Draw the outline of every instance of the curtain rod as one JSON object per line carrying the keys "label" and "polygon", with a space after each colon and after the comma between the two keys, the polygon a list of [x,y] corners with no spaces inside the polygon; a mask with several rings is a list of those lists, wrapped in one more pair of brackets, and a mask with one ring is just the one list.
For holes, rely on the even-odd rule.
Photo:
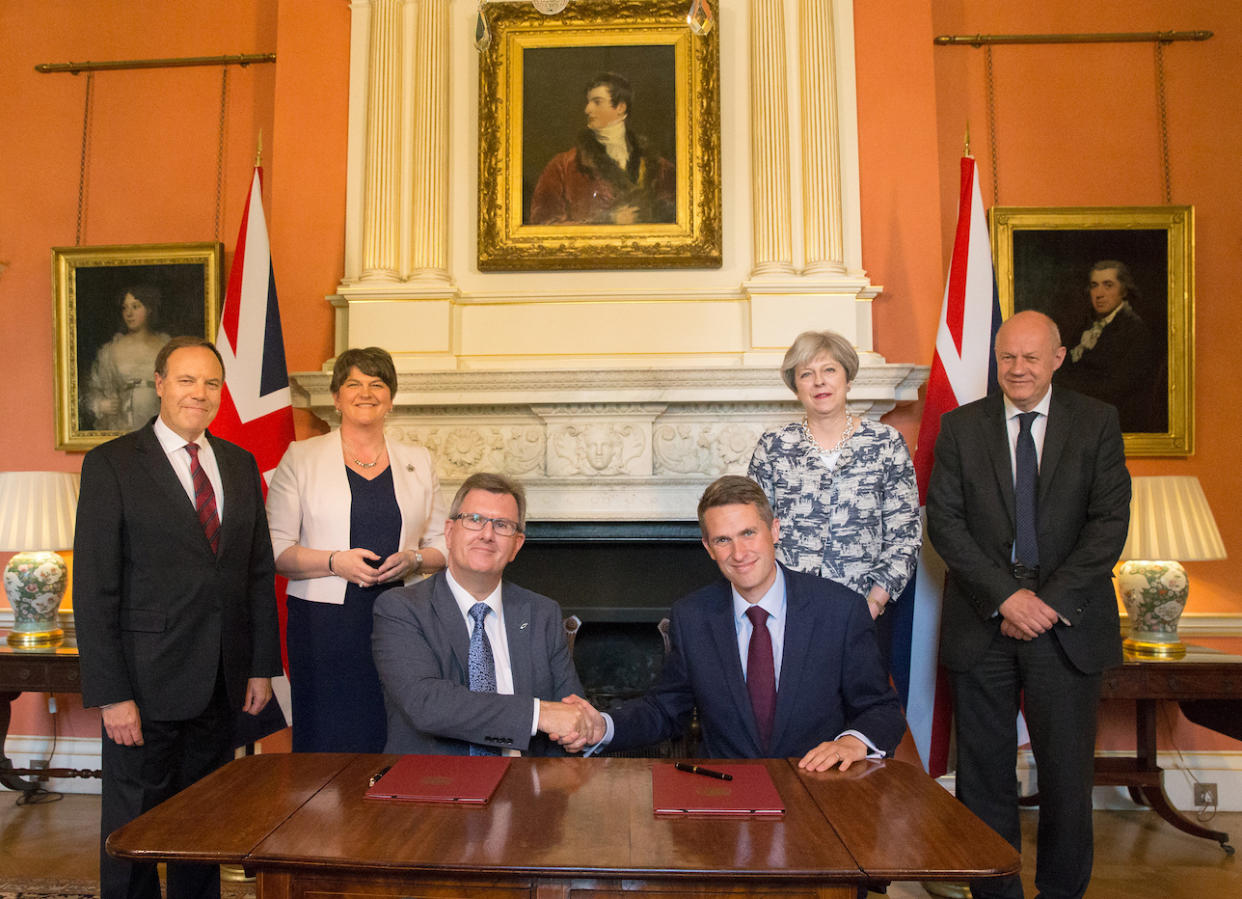
{"label": "curtain rod", "polygon": [[939,35],[934,38],[933,43],[940,46],[965,45],[976,47],[993,44],[1046,44],[1069,43],[1119,43],[1146,42],[1165,43],[1181,41],[1204,41],[1214,36],[1211,30],[1121,33],[1079,33],[1053,34]]}
{"label": "curtain rod", "polygon": [[75,74],[92,71],[229,65],[245,66],[262,63],[275,63],[276,53],[264,53],[262,54],[242,54],[178,58],[123,60],[96,62],[45,63],[36,65],[35,70],[43,74],[58,73],[70,73]]}

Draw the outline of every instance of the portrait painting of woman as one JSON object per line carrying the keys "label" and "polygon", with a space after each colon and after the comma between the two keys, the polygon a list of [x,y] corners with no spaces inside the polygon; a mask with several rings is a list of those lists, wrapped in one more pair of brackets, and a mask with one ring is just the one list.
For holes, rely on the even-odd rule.
{"label": "portrait painting of woman", "polygon": [[154,361],[161,348],[171,337],[157,327],[162,295],[157,286],[146,284],[123,288],[119,300],[117,332],[97,352],[82,399],[84,415],[94,429],[130,431],[143,425],[158,412],[159,402],[154,385]]}

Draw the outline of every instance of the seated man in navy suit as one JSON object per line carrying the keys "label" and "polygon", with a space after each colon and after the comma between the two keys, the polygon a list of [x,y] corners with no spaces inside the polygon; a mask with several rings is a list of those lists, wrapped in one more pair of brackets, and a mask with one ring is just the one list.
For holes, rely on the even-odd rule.
{"label": "seated man in navy suit", "polygon": [[602,716],[596,712],[586,736],[615,750],[642,746],[682,734],[696,706],[701,727],[701,755],[724,758],[798,757],[802,768],[819,771],[839,766],[843,770],[861,759],[891,754],[904,734],[905,724],[897,696],[888,681],[874,636],[872,619],[863,597],[832,581],[786,569],[774,560],[779,527],[763,489],[747,477],[723,476],[708,487],[699,502],[698,514],[704,546],[718,565],[725,578],[677,601],[670,616],[671,649],[658,682],[646,695]]}

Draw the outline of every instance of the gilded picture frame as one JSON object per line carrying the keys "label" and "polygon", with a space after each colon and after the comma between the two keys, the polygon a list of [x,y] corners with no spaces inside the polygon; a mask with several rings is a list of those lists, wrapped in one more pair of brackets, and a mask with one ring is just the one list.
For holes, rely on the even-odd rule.
{"label": "gilded picture frame", "polygon": [[198,335],[214,340],[219,318],[223,247],[218,242],[52,248],[52,277],[54,300],[54,379],[56,430],[55,449],[81,452],[142,426],[159,410],[153,379],[155,354],[173,336]]}
{"label": "gilded picture frame", "polygon": [[999,298],[1004,316],[1030,308],[1046,312],[1058,323],[1067,354],[1053,382],[1108,401],[1119,408],[1127,456],[1188,456],[1194,452],[1194,219],[1192,206],[1156,206],[1148,207],[994,207],[991,211],[991,232]]}
{"label": "gilded picture frame", "polygon": [[[492,36],[490,46],[480,53],[479,106],[479,217],[477,259],[480,271],[538,271],[721,267],[722,253],[718,31],[698,36],[688,28],[684,0],[577,0],[556,16],[544,16],[528,4],[485,4],[482,9]],[[631,92],[626,112],[622,142],[629,147],[628,162],[614,167],[587,125],[586,101],[591,81],[606,73],[619,73]],[[606,96],[620,92],[609,84]]]}

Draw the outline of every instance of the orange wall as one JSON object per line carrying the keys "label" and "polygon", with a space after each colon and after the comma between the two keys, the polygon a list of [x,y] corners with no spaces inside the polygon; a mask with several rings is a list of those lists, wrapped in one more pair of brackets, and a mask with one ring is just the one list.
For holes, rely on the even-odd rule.
{"label": "orange wall", "polygon": [[[53,451],[50,247],[73,244],[85,76],[35,74],[39,62],[276,51],[279,64],[230,69],[221,239],[230,262],[259,129],[264,132],[265,199],[290,369],[317,369],[332,352],[332,312],[325,300],[342,274],[349,27],[347,0],[180,0],[44,0],[38,3],[0,5],[0,33],[8,37],[0,67],[0,247],[0,300],[10,323],[23,313],[23,327],[0,330],[0,371],[9,387],[0,392],[0,469],[78,469],[81,455]],[[1228,548],[1242,547],[1242,508],[1232,500],[1242,486],[1242,446],[1230,410],[1228,338],[1242,331],[1242,307],[1230,295],[1242,208],[1235,161],[1242,157],[1242,6],[1210,0],[1065,0],[1004,4],[978,0],[855,0],[864,265],[885,291],[874,303],[875,348],[891,360],[929,363],[954,224],[961,137],[969,121],[987,206],[993,203],[982,50],[933,47],[934,34],[1213,29],[1218,36],[1203,44],[1175,44],[1166,51],[1174,202],[1197,206],[1197,455],[1189,460],[1135,460],[1134,474],[1183,473],[1200,475]],[[995,49],[1000,200],[1007,205],[1142,205],[1162,202],[1151,45]],[[84,244],[213,240],[220,70],[185,69],[96,75]],[[1231,587],[1229,562],[1190,564],[1194,611],[1242,612],[1242,599]],[[13,732],[41,732],[43,709],[37,696],[22,699]],[[96,718],[80,711],[62,723],[61,734],[95,735]],[[920,409],[906,406],[888,417],[914,442]],[[302,435],[315,427],[304,412],[297,422]]]}
{"label": "orange wall", "polygon": [[[932,46],[934,35],[1212,30],[1216,36],[1207,42],[1170,44],[1164,52],[1173,203],[1196,206],[1196,455],[1188,459],[1136,459],[1129,466],[1133,475],[1184,474],[1199,475],[1229,551],[1242,552],[1242,453],[1233,414],[1232,352],[1226,342],[1242,330],[1242,305],[1234,301],[1242,201],[1237,164],[1242,150],[1242,5],[1206,0],[1061,0],[997,3],[980,0],[890,0],[884,3],[855,2],[859,92],[864,262],[873,280],[886,288],[875,304],[876,347],[890,359],[929,363],[955,222],[958,164],[968,123],[986,206],[1162,205],[1163,201],[1153,48],[1151,44],[1003,46],[993,48],[999,198],[994,197],[983,49]],[[1187,563],[1192,582],[1191,612],[1241,613],[1242,603],[1231,561]],[[917,409],[906,407],[888,418],[913,442],[917,433]]]}

